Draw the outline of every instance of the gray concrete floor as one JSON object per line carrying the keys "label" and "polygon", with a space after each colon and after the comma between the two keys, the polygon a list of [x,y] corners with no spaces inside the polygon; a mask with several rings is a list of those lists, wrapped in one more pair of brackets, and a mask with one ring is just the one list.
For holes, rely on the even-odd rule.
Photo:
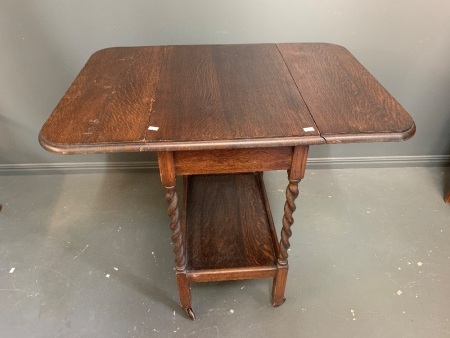
{"label": "gray concrete floor", "polygon": [[[290,265],[285,304],[277,309],[269,305],[271,279],[200,284],[192,286],[193,304],[198,320],[194,322],[187,319],[179,306],[173,267],[173,259],[164,192],[157,173],[122,172],[0,176],[0,201],[3,205],[0,218],[0,337],[293,337],[450,337],[450,205],[443,203],[444,188],[450,175],[450,168],[392,168],[375,169],[308,170],[302,182],[291,243]],[[265,179],[274,217],[278,224],[282,217],[286,176],[284,172],[266,173]]]}

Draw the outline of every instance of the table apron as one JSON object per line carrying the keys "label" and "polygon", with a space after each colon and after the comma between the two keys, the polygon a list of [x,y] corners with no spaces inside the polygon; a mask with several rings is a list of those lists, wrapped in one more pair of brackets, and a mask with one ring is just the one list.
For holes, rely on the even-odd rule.
{"label": "table apron", "polygon": [[179,151],[173,153],[176,175],[192,175],[201,174],[224,173],[257,172],[255,171],[288,170],[291,166],[294,147],[284,146],[286,147],[278,147],[243,149],[225,149],[198,151]]}

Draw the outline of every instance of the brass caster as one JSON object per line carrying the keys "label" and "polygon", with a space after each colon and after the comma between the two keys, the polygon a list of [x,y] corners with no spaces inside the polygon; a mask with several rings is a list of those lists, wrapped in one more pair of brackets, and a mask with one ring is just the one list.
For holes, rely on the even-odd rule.
{"label": "brass caster", "polygon": [[196,317],[192,309],[193,308],[186,308],[184,309],[186,313],[191,320],[195,320],[196,318]]}

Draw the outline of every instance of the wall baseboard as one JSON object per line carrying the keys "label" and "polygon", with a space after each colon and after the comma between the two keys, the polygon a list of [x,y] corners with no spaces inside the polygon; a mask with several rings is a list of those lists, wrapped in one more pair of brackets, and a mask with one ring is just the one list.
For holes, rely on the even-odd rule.
{"label": "wall baseboard", "polygon": [[450,155],[436,155],[432,156],[398,156],[376,157],[353,157],[331,158],[314,158],[308,159],[308,163],[309,167],[318,169],[325,168],[329,169],[336,168],[380,168],[387,167],[385,168],[394,167],[429,167],[450,166]]}
{"label": "wall baseboard", "polygon": [[11,174],[42,173],[64,173],[87,172],[94,172],[110,170],[122,171],[123,170],[158,170],[158,165],[157,161],[148,161],[144,162],[78,162],[58,163],[14,164],[0,165],[0,174],[5,173]]}
{"label": "wall baseboard", "polygon": [[[332,158],[309,158],[307,166],[311,169],[337,169],[352,168],[415,167],[427,167],[450,166],[450,155],[437,155],[433,156],[404,156],[382,157],[354,157]],[[69,163],[51,163],[7,164],[0,164],[0,174],[27,174],[40,173],[44,174],[57,173],[92,172],[115,170],[117,171],[128,170],[158,170],[158,164],[155,160],[145,162],[91,162]]]}

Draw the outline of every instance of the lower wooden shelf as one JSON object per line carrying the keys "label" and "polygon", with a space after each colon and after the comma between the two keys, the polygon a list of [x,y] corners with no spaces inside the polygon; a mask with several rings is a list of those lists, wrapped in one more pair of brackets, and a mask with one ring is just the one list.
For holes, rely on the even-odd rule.
{"label": "lower wooden shelf", "polygon": [[186,273],[189,282],[202,282],[272,277],[276,276],[277,266],[278,242],[267,198],[261,173],[245,173],[241,174],[197,175],[185,177],[185,190],[183,227],[186,238],[187,267]]}

